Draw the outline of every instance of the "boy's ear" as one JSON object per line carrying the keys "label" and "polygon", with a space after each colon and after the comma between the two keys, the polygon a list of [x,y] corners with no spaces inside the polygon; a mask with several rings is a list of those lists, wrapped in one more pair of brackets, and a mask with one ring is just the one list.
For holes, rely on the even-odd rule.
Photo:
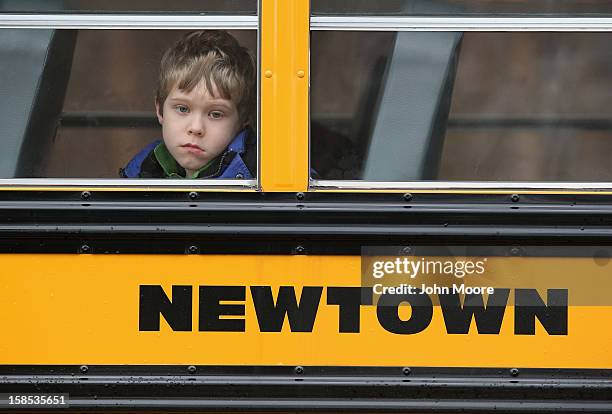
{"label": "boy's ear", "polygon": [[155,106],[157,118],[160,125],[163,123],[163,116],[161,112],[160,111],[160,106],[156,99],[155,104]]}

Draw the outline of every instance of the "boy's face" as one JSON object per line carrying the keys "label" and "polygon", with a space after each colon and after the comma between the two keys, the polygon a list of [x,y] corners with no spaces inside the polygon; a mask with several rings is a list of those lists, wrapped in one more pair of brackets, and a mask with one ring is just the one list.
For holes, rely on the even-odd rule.
{"label": "boy's face", "polygon": [[158,120],[162,127],[162,133],[164,142],[171,155],[186,171],[188,177],[204,166],[223,152],[241,128],[237,107],[233,101],[221,98],[214,87],[213,96],[206,90],[205,83],[201,82],[190,92],[183,91],[174,86],[163,104],[163,116],[160,110],[159,104],[155,103]]}

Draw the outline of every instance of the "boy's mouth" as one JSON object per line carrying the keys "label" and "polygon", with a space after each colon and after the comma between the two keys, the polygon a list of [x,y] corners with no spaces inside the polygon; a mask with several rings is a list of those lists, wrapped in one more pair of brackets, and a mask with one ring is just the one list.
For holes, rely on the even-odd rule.
{"label": "boy's mouth", "polygon": [[186,148],[190,150],[201,152],[204,152],[204,149],[200,147],[195,144],[189,143],[185,144],[180,146]]}

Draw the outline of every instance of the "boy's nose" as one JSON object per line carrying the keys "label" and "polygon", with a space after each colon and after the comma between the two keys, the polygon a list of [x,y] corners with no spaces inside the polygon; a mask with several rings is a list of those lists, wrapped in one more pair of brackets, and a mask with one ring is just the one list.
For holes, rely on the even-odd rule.
{"label": "boy's nose", "polygon": [[194,116],[190,124],[188,129],[188,133],[191,135],[199,136],[203,136],[204,132],[204,124],[202,119],[198,116]]}

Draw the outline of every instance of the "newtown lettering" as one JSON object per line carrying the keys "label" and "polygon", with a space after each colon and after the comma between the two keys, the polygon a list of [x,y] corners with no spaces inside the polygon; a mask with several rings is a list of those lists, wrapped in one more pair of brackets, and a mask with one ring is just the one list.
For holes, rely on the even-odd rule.
{"label": "newtown lettering", "polygon": [[[337,309],[337,330],[339,334],[360,333],[362,306],[372,306],[372,289],[359,287],[337,287],[307,286],[302,288],[298,299],[295,286],[282,286],[275,290],[270,286],[207,286],[173,285],[170,299],[160,285],[141,285],[139,291],[139,331],[159,331],[162,316],[173,331],[193,331],[193,321],[197,320],[198,330],[202,332],[246,332],[245,320],[247,299],[253,303],[259,332],[281,332],[286,322],[290,332],[312,332],[320,307],[329,306]],[[467,334],[474,319],[476,331],[480,334],[499,334],[511,292],[514,296],[514,335],[535,335],[536,319],[549,335],[568,335],[568,289],[548,289],[545,301],[535,289],[517,289],[495,288],[495,292],[485,299],[481,294],[465,294],[462,302],[460,294],[437,294],[441,308],[447,334]],[[403,335],[417,334],[427,329],[432,320],[434,306],[430,295],[423,293],[401,295],[389,294],[381,295],[375,307],[378,321],[381,328],[394,334]],[[410,317],[404,319],[400,317],[399,306],[407,304],[411,307]],[[193,291],[197,290],[197,314],[193,308]],[[325,289],[325,303],[320,303]]]}

